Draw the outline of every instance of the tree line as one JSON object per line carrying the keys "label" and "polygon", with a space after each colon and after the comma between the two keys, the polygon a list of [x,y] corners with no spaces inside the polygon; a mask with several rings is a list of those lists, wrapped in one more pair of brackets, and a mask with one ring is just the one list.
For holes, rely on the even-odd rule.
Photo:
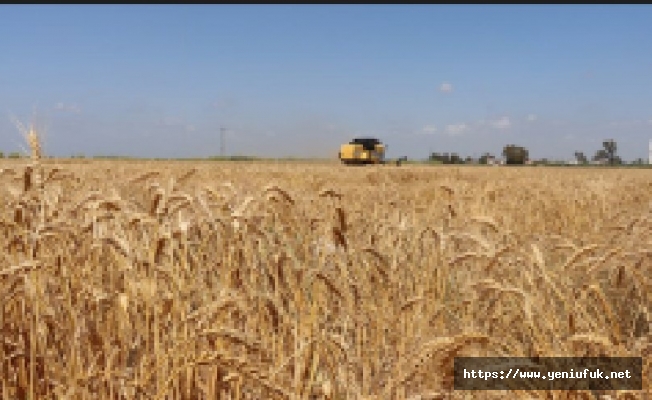
{"label": "tree line", "polygon": [[[7,158],[21,158],[21,154],[18,152],[11,152],[6,155]],[[0,158],[5,158],[5,156],[4,152],[0,151]]]}
{"label": "tree line", "polygon": [[[602,148],[598,149],[590,160],[582,151],[574,151],[574,160],[576,164],[588,164],[592,161],[593,163],[615,165],[621,165],[625,163],[617,153],[617,142],[611,138],[602,142]],[[503,162],[508,165],[539,164],[548,164],[553,162],[546,159],[534,160],[531,159],[527,148],[513,144],[509,144],[504,147],[502,152]],[[456,153],[431,153],[429,157],[429,161],[445,164],[487,164],[499,161],[496,157],[489,153],[485,153],[476,160],[472,157],[463,157]],[[640,158],[632,162],[632,164],[646,164],[645,160]]]}

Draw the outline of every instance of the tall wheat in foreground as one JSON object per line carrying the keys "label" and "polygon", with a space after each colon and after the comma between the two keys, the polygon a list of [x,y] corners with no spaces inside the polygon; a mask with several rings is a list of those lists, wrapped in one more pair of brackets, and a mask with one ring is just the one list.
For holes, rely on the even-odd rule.
{"label": "tall wheat in foreground", "polygon": [[250,164],[127,161],[43,162],[36,134],[30,161],[3,161],[0,190],[0,397],[4,399],[334,399],[588,399],[599,393],[527,391],[491,392],[453,391],[452,367],[455,356],[635,356],[644,358],[644,391],[606,393],[613,399],[645,399],[650,397],[650,323],[652,260],[652,182],[646,170],[523,168],[390,167],[348,168],[336,165]]}
{"label": "tall wheat in foreground", "polygon": [[41,147],[40,138],[33,126],[32,126],[27,136],[27,140],[31,151],[31,158],[36,161],[40,160],[42,155],[41,151]]}

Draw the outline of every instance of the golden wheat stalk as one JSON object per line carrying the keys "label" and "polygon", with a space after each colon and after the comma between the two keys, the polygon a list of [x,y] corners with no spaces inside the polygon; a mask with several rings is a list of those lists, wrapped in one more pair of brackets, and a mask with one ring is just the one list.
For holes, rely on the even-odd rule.
{"label": "golden wheat stalk", "polygon": [[41,160],[42,154],[41,143],[41,139],[39,135],[33,126],[31,126],[26,136],[27,141],[31,151],[31,156],[32,160],[37,161]]}

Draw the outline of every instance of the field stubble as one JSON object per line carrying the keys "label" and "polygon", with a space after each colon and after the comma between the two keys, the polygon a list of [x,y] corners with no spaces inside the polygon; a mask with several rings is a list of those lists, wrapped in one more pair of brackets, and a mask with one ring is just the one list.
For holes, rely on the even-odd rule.
{"label": "field stubble", "polygon": [[0,264],[0,394],[1,398],[294,399],[391,399],[526,398],[559,399],[591,398],[591,393],[526,391],[507,393],[452,391],[452,364],[455,356],[644,356],[644,392],[612,393],[613,399],[642,398],[650,394],[650,308],[652,292],[652,178],[646,170],[425,167],[418,166],[349,168],[335,165],[89,161],[77,162],[37,161],[5,163],[0,176],[0,244],[4,252]]}

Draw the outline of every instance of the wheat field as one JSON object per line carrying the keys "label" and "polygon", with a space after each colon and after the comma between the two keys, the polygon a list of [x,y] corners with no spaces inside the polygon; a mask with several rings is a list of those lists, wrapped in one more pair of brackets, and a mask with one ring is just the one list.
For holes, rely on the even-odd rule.
{"label": "wheat field", "polygon": [[453,390],[452,365],[455,356],[636,356],[644,359],[643,391],[605,393],[612,399],[650,399],[650,335],[652,283],[652,178],[649,170],[549,168],[389,166],[347,167],[334,164],[40,160],[38,155],[31,160],[0,161],[0,299],[0,396],[4,399],[333,399],[593,399],[598,393],[575,391],[544,391],[478,392]]}

